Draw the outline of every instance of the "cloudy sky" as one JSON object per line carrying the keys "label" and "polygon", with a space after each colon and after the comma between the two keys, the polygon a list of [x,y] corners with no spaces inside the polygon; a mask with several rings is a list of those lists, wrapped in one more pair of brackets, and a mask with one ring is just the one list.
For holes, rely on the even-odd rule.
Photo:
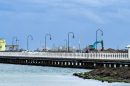
{"label": "cloudy sky", "polygon": [[92,44],[95,42],[95,31],[100,28],[104,31],[104,37],[103,37],[105,45],[105,48],[123,48],[129,44],[130,44],[130,0],[0,0],[0,37],[6,39],[8,44],[11,44],[12,40],[12,37],[16,36],[19,38],[21,47],[26,48],[26,41],[27,35],[31,34],[34,38],[34,40],[30,44],[30,48],[34,49],[40,47],[44,45],[44,38],[46,33],[48,33],[52,34],[52,39],[51,41],[47,40],[48,44],[47,43],[48,47],[63,45],[65,44],[65,39],[67,39],[67,33],[70,32],[74,32],[75,34],[75,39],[71,39],[71,46],[73,46],[78,47],[79,39],[83,48],[87,45]]}

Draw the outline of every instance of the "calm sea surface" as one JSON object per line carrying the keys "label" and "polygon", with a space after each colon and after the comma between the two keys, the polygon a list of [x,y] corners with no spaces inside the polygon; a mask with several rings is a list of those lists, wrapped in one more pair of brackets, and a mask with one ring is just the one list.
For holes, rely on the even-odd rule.
{"label": "calm sea surface", "polygon": [[103,83],[99,81],[95,80],[86,80],[73,76],[72,74],[76,72],[80,72],[89,71],[89,70],[82,69],[78,69],[62,68],[48,67],[32,66],[15,65],[5,64],[0,64],[0,86],[130,86],[130,84],[122,83],[109,83],[105,82]]}

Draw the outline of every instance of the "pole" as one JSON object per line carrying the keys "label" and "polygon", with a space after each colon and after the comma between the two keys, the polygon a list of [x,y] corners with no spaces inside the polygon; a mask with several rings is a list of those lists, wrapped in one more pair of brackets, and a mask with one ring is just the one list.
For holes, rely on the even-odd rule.
{"label": "pole", "polygon": [[65,38],[65,51],[67,51],[67,40]]}
{"label": "pole", "polygon": [[51,34],[46,34],[45,37],[45,52],[46,50],[47,41],[46,40],[49,35],[51,41],[52,37]]}
{"label": "pole", "polygon": [[73,40],[74,38],[74,33],[73,32],[69,32],[68,35],[68,53],[70,51],[69,47],[70,35],[72,35]]}
{"label": "pole", "polygon": [[[99,30],[96,30],[96,43],[98,40],[98,32],[100,31],[101,32],[101,36],[103,36],[103,31],[101,29],[97,29]],[[97,43],[96,45],[96,51],[97,49]]]}
{"label": "pole", "polygon": [[32,35],[28,35],[27,38],[27,51],[29,51],[29,37],[32,41],[33,39]]}
{"label": "pole", "polygon": [[80,40],[79,41],[79,51],[81,54],[81,51]]}
{"label": "pole", "polygon": [[[12,39],[12,50],[14,50],[14,45],[18,45],[17,44],[18,39],[15,35]],[[14,44],[14,39],[16,42],[16,44]]]}

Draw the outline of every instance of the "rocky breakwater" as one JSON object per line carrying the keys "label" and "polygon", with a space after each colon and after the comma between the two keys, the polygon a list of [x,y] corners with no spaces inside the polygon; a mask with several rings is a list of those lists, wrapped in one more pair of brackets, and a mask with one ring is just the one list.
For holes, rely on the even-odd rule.
{"label": "rocky breakwater", "polygon": [[89,72],[79,73],[75,73],[72,75],[77,76],[84,79],[93,79],[103,81],[103,82],[106,81],[111,83],[112,82],[123,82],[130,83],[130,68],[126,67],[123,67],[119,68],[105,68],[95,69]]}

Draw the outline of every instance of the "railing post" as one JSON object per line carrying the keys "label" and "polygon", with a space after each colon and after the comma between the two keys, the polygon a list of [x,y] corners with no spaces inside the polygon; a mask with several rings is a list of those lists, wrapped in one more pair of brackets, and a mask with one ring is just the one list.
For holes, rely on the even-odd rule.
{"label": "railing post", "polygon": [[130,61],[130,45],[127,46],[128,50],[128,58]]}

